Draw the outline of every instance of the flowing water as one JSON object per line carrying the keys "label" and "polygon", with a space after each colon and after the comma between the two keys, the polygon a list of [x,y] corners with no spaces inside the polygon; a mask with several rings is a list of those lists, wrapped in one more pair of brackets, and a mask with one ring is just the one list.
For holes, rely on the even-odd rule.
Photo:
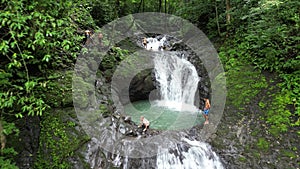
{"label": "flowing water", "polygon": [[147,38],[147,44],[148,45],[144,46],[147,50],[158,51],[162,51],[163,49],[164,44],[166,40],[166,37],[163,37],[163,38],[159,40],[156,38]]}
{"label": "flowing water", "polygon": [[[150,122],[152,128],[166,130],[177,130],[190,128],[195,125],[202,124],[204,120],[201,115],[199,110],[194,105],[195,94],[198,86],[199,78],[195,68],[183,55],[179,55],[173,52],[165,51],[156,54],[154,58],[154,68],[156,81],[158,82],[158,88],[160,92],[161,99],[153,101],[139,101],[132,104],[134,106],[125,107],[125,112],[131,116],[133,121],[138,123],[140,115],[147,117]],[[192,141],[186,138],[182,138],[182,142],[176,143],[176,145],[167,149],[158,149],[156,160],[156,169],[219,169],[223,168],[222,164],[216,154],[207,143],[201,142],[196,140]],[[149,43],[146,49],[151,49],[155,51],[163,49],[161,47],[166,39],[159,40],[152,38],[148,40]]]}
{"label": "flowing water", "polygon": [[193,108],[195,95],[198,85],[199,78],[196,70],[194,66],[181,54],[179,58],[175,53],[168,52],[168,54],[163,54],[159,55],[154,58],[155,74],[156,79],[159,83],[160,93],[162,97],[161,100],[165,103],[164,105],[168,107],[175,108],[178,110],[182,110],[189,109],[192,111],[196,111],[196,108]]}
{"label": "flowing water", "polygon": [[[117,153],[114,154],[103,151],[102,152],[114,167],[126,169],[144,168],[171,169],[223,169],[220,159],[207,143],[198,141],[193,138],[189,138],[188,134],[184,132],[196,125],[202,124],[204,120],[199,109],[193,105],[196,91],[198,86],[199,78],[195,68],[183,55],[179,55],[174,52],[166,51],[162,51],[162,46],[166,38],[159,40],[155,38],[148,38],[148,44],[145,48],[149,50],[158,51],[152,53],[154,60],[154,68],[156,81],[160,96],[160,100],[153,100],[139,101],[125,106],[125,113],[130,116],[134,122],[139,123],[139,117],[143,114],[150,122],[150,128],[158,129],[168,131],[168,130],[175,131],[176,137],[170,139],[162,137],[162,141],[169,146],[160,148],[160,143],[153,143],[159,147],[155,156],[144,158],[131,158],[126,155],[122,156]],[[103,164],[99,159],[99,147],[101,140],[93,139],[89,145],[90,151],[87,157],[87,161],[92,164],[92,168],[102,168]],[[129,142],[123,144],[127,151],[135,151],[136,147],[130,146]],[[142,139],[140,138],[132,138],[135,139]]]}
{"label": "flowing water", "polygon": [[218,156],[212,151],[210,146],[208,144],[196,141],[192,141],[188,139],[185,138],[181,140],[186,143],[188,144],[178,144],[174,150],[170,152],[158,154],[156,163],[157,169],[219,169],[223,168],[222,164],[220,161]]}

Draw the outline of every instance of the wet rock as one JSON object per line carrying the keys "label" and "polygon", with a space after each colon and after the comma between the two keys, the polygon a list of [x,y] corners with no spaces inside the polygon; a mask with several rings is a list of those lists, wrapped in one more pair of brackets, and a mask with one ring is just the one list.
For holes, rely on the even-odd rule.
{"label": "wet rock", "polygon": [[125,126],[122,124],[120,124],[119,127],[119,132],[123,134],[127,133],[126,132]]}
{"label": "wet rock", "polygon": [[113,117],[117,119],[120,119],[121,116],[118,114],[113,114]]}
{"label": "wet rock", "polygon": [[179,151],[183,152],[187,152],[189,148],[189,146],[185,144],[178,144],[178,147]]}
{"label": "wet rock", "polygon": [[149,94],[156,88],[154,85],[154,81],[151,79],[153,79],[152,70],[150,69],[146,70],[145,70],[137,74],[132,80],[130,84],[129,92],[129,96],[131,101],[146,100],[149,98]]}
{"label": "wet rock", "polygon": [[124,118],[124,122],[131,122],[131,117],[129,116],[125,116]]}
{"label": "wet rock", "polygon": [[18,167],[24,169],[29,169],[33,168],[33,166],[37,153],[39,146],[40,127],[39,125],[40,121],[39,117],[33,116],[35,117],[28,117],[18,120],[18,121],[17,125],[20,130],[20,133],[19,140],[14,141],[14,143],[16,147],[15,149],[18,153],[16,162]]}

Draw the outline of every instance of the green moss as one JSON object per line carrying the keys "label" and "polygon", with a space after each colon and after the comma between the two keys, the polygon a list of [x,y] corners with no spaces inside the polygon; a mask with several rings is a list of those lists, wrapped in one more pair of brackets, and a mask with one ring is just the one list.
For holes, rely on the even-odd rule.
{"label": "green moss", "polygon": [[[271,126],[269,130],[273,135],[277,137],[280,133],[289,131],[287,130],[292,127],[300,125],[300,120],[297,121],[297,108],[295,111],[288,108],[288,106],[293,107],[298,107],[294,104],[298,99],[292,99],[295,95],[292,90],[283,90],[282,86],[283,84],[274,78],[274,80],[272,76],[268,82],[266,78],[260,71],[258,71],[255,69],[248,63],[240,58],[229,57],[228,59],[226,55],[224,55],[221,50],[220,55],[223,60],[223,63],[225,63],[227,88],[228,89],[227,102],[228,105],[233,105],[241,111],[245,111],[245,105],[250,104],[256,97],[260,92],[267,92],[265,93],[261,93],[264,97],[260,100],[258,100],[258,105],[262,111],[261,120],[266,121]],[[274,84],[275,80],[278,81],[277,85]],[[300,136],[300,131],[298,131],[298,132]]]}
{"label": "green moss", "polygon": [[99,111],[96,112],[100,112],[99,113],[105,116],[110,114],[111,112],[109,110],[108,105],[104,104],[100,104],[99,107]]}
{"label": "green moss", "polygon": [[213,139],[215,140],[211,143],[213,147],[215,147],[217,149],[225,149],[226,147],[223,143],[222,145],[222,140],[221,140],[217,138],[215,139]]}
{"label": "green moss", "polygon": [[241,106],[250,103],[261,90],[267,87],[268,87],[268,83],[267,83],[265,78],[259,71],[255,71],[251,66],[247,66],[239,61],[235,59],[235,67],[231,69],[227,70],[226,75],[227,86],[228,92],[228,98],[229,104],[232,104],[242,110],[245,109]]}
{"label": "green moss", "polygon": [[289,126],[290,126],[290,118],[292,115],[292,113],[287,109],[287,105],[292,104],[292,102],[290,98],[291,93],[289,92],[284,92],[286,93],[281,92],[280,93],[276,93],[275,97],[273,97],[271,104],[266,111],[266,118],[267,122],[271,124],[273,129],[277,127],[280,132],[285,132],[287,131]]}
{"label": "green moss", "polygon": [[47,92],[44,93],[46,98],[47,98],[47,104],[48,104],[52,107],[68,106],[72,105],[73,101],[72,94],[72,81],[73,71],[64,71],[66,72],[58,71],[54,71],[56,72],[52,72],[49,76],[49,80],[46,84],[45,82],[45,87],[47,88]]}
{"label": "green moss", "polygon": [[296,159],[297,157],[297,156],[293,151],[289,150],[282,150],[281,152],[283,156],[285,156],[291,159]]}
{"label": "green moss", "polygon": [[257,148],[262,151],[268,151],[270,146],[270,144],[265,138],[261,137],[262,138],[258,138],[258,140],[256,144]]}
{"label": "green moss", "polygon": [[252,136],[257,136],[261,131],[258,129],[254,129],[251,133]]}
{"label": "green moss", "polygon": [[66,119],[67,114],[75,114],[73,107],[68,109],[58,110],[49,114],[45,115],[41,123],[40,145],[36,162],[35,163],[35,168],[39,169],[50,168],[57,168],[61,169],[72,168],[70,163],[67,159],[75,155],[75,151],[80,148],[83,144],[87,142],[90,138],[81,131],[76,130],[77,123]]}
{"label": "green moss", "polygon": [[[18,168],[15,163],[14,159],[18,153],[16,152],[19,150],[17,149],[21,147],[17,144],[21,142],[20,141],[18,136],[19,134],[19,130],[15,125],[14,123],[9,122],[5,121],[0,118],[0,163],[0,168],[7,169],[18,169]],[[2,149],[1,146],[5,145],[4,146]]]}
{"label": "green moss", "polygon": [[73,90],[74,105],[77,107],[84,108],[88,106],[90,100],[88,99],[91,99],[90,95],[95,89],[92,83],[89,83],[81,77],[74,77],[73,80],[74,85]]}
{"label": "green moss", "polygon": [[252,153],[253,155],[256,159],[260,159],[261,158],[261,154],[258,152],[255,151]]}
{"label": "green moss", "polygon": [[246,157],[240,157],[237,159],[241,162],[246,162],[247,158],[246,160]]}
{"label": "green moss", "polygon": [[281,132],[279,128],[274,126],[271,126],[269,129],[270,132],[273,136],[278,137],[279,136]]}
{"label": "green moss", "polygon": [[266,106],[266,104],[264,102],[260,101],[259,104],[260,109],[261,108],[265,108]]}
{"label": "green moss", "polygon": [[248,144],[247,143],[244,147],[244,151],[248,153],[251,151],[250,145]]}
{"label": "green moss", "polygon": [[4,157],[0,156],[0,168],[5,169],[18,169],[18,167],[13,163],[15,162],[13,162],[9,159],[5,159]]}

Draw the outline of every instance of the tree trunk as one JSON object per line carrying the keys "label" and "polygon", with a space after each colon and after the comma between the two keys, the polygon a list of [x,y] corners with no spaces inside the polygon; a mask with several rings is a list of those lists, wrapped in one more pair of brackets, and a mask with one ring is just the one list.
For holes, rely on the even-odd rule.
{"label": "tree trunk", "polygon": [[119,14],[120,10],[120,0],[116,0],[115,3],[115,16],[118,17],[119,17],[120,13]]}
{"label": "tree trunk", "polygon": [[167,13],[167,0],[165,0],[165,4],[164,2],[165,6],[165,13]]}
{"label": "tree trunk", "polygon": [[221,36],[220,27],[218,18],[218,14],[217,1],[215,0],[215,10],[216,20],[217,28],[219,36]]}
{"label": "tree trunk", "polygon": [[226,0],[226,23],[229,24],[230,24],[231,17],[230,12],[230,7],[231,9],[230,4],[230,0]]}
{"label": "tree trunk", "polygon": [[230,9],[231,9],[230,4],[230,0],[226,0],[226,37],[229,37],[229,33],[230,29],[229,31],[230,27],[231,20]]}
{"label": "tree trunk", "polygon": [[141,0],[136,13],[139,13],[141,8],[142,8],[143,0]]}
{"label": "tree trunk", "polygon": [[159,5],[158,12],[161,12],[162,4],[162,0],[159,0]]}

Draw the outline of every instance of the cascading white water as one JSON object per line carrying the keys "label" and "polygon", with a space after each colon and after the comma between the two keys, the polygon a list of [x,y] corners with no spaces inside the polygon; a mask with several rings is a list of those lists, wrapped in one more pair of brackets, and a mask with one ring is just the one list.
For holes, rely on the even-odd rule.
{"label": "cascading white water", "polygon": [[[157,55],[154,59],[154,66],[156,79],[159,83],[160,92],[163,105],[172,108],[176,108],[177,110],[181,110],[185,109],[189,107],[193,107],[194,103],[194,98],[198,85],[199,78],[196,70],[194,66],[187,60],[183,57],[179,57],[174,53],[167,52],[169,53],[164,53]],[[191,110],[194,111],[196,110]]]}
{"label": "cascading white water", "polygon": [[163,38],[159,40],[156,38],[147,38],[147,45],[145,46],[144,47],[148,50],[156,51],[163,50],[164,42],[166,41],[166,37],[163,37]]}
{"label": "cascading white water", "polygon": [[183,144],[176,146],[172,153],[169,152],[164,150],[158,150],[161,152],[167,152],[165,153],[159,153],[157,157],[156,166],[157,169],[223,169],[223,166],[215,152],[213,152],[208,144],[199,142],[197,141],[191,141],[185,138],[186,139],[182,139],[187,143],[189,147],[184,150],[180,150],[180,146],[184,145]]}
{"label": "cascading white water", "polygon": [[[178,110],[184,110],[197,111],[197,109],[194,105],[194,100],[196,91],[198,86],[199,78],[196,70],[193,64],[192,64],[183,56],[179,57],[174,53],[168,52],[164,52],[159,54],[154,57],[154,67],[156,80],[159,82],[159,86],[161,98],[163,106],[174,108]],[[189,148],[186,150],[179,149],[178,146],[185,144],[180,142],[175,148],[175,150],[171,148],[167,150],[163,150],[159,149],[156,162],[156,168],[161,169],[223,169],[222,163],[220,161],[218,156],[213,152],[208,144],[197,141],[193,141],[183,138],[183,141],[189,145]],[[174,152],[172,154],[170,150]]]}

